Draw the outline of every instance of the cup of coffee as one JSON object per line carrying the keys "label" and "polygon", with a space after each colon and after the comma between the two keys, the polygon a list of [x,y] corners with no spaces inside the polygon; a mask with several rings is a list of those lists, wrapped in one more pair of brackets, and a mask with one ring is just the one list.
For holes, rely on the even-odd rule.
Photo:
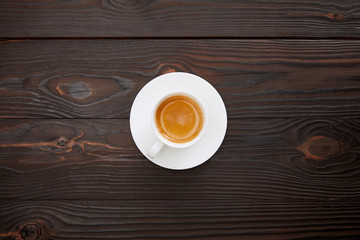
{"label": "cup of coffee", "polygon": [[185,148],[193,145],[200,140],[206,129],[207,123],[207,118],[206,109],[199,99],[189,93],[181,92],[174,92],[162,97],[157,103],[154,108],[152,116],[152,125],[154,132],[158,139],[152,146],[147,153],[150,158],[154,158],[161,150],[165,145],[169,147],[178,148]]}

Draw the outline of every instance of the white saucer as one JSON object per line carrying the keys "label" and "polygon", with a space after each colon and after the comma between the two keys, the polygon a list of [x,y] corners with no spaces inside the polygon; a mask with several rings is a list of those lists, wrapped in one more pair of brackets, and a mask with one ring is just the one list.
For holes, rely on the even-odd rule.
{"label": "white saucer", "polygon": [[[133,103],[130,114],[130,125],[131,133],[136,145],[144,156],[154,163],[162,167],[175,170],[181,170],[195,167],[203,163],[213,156],[220,146],[225,136],[227,125],[227,115],[225,106],[221,97],[214,87],[202,78],[192,74],[180,72],[175,72],[162,75],[152,80],[143,87],[136,97]],[[151,118],[154,107],[159,100],[168,93],[175,92],[187,92],[197,97],[206,106],[208,117],[208,123],[206,131],[200,140],[192,146],[184,149],[177,149],[166,146],[157,154],[155,158],[151,159],[146,154],[157,139],[151,125]]]}

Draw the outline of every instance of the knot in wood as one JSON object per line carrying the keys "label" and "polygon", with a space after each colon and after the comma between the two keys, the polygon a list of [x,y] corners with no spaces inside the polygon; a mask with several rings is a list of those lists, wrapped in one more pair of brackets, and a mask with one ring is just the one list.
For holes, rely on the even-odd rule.
{"label": "knot in wood", "polygon": [[86,98],[92,94],[92,89],[84,82],[75,82],[68,85],[68,92],[70,95],[71,96],[76,99],[82,99]]}
{"label": "knot in wood", "polygon": [[322,160],[331,158],[337,156],[341,151],[341,143],[336,140],[329,137],[323,136],[315,136],[310,138],[304,143],[303,148],[305,155],[309,158],[317,160]]}
{"label": "knot in wood", "polygon": [[32,223],[24,226],[21,230],[21,235],[22,239],[27,240],[35,240],[39,239],[39,238],[41,234],[41,227],[36,224]]}
{"label": "knot in wood", "polygon": [[58,140],[58,146],[62,147],[62,148],[66,147],[69,141],[68,140],[66,137],[60,137]]}
{"label": "knot in wood", "polygon": [[343,20],[345,17],[343,13],[341,12],[336,12],[334,13],[327,13],[326,15],[330,20],[339,21]]}

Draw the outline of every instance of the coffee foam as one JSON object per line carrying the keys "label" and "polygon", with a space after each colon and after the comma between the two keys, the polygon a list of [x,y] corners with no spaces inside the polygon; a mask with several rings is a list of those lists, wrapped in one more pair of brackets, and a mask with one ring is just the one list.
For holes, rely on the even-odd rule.
{"label": "coffee foam", "polygon": [[197,102],[190,98],[186,96],[180,95],[176,95],[168,98],[163,101],[158,107],[156,111],[155,121],[158,129],[161,135],[165,138],[172,142],[177,143],[185,143],[190,141],[197,137],[201,130],[203,126],[204,118],[203,113],[200,107]]}

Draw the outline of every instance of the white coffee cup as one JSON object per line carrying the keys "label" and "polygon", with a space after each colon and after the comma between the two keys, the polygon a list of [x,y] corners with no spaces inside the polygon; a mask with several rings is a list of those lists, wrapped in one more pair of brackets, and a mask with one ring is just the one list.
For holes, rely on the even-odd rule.
{"label": "white coffee cup", "polygon": [[[157,138],[156,142],[152,145],[147,154],[150,158],[154,158],[161,150],[165,146],[175,148],[186,148],[191,146],[198,142],[204,134],[207,126],[207,115],[206,110],[204,106],[200,100],[193,95],[189,93],[185,92],[173,92],[165,95],[155,104],[152,115],[152,127],[155,134]],[[203,118],[202,127],[200,131],[195,138],[189,141],[183,143],[179,143],[171,141],[164,137],[160,132],[156,123],[156,113],[158,108],[163,102],[169,98],[178,95],[184,96],[191,99],[196,102],[196,104],[201,108]]]}

